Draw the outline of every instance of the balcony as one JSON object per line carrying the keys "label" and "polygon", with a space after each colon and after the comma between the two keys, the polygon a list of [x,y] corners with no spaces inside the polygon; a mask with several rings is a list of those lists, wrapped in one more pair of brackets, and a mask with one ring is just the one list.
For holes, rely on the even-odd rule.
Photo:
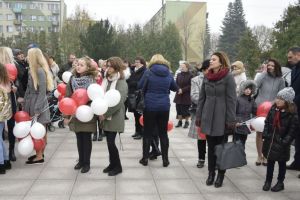
{"label": "balcony", "polygon": [[23,23],[21,22],[23,21],[15,19],[14,22],[13,20],[14,25],[19,26]]}
{"label": "balcony", "polygon": [[52,21],[52,25],[54,26],[58,26],[59,24],[59,22],[57,21]]}
{"label": "balcony", "polygon": [[59,15],[60,14],[59,10],[52,10],[52,15]]}
{"label": "balcony", "polygon": [[16,7],[15,7],[12,9],[14,13],[21,13],[22,12],[22,8]]}

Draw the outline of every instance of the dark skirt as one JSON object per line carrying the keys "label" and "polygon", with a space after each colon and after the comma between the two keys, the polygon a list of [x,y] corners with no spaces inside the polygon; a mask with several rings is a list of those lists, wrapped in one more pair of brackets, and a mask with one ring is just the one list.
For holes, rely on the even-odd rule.
{"label": "dark skirt", "polygon": [[177,117],[179,115],[183,117],[183,118],[188,117],[190,116],[190,112],[189,111],[190,105],[176,104]]}

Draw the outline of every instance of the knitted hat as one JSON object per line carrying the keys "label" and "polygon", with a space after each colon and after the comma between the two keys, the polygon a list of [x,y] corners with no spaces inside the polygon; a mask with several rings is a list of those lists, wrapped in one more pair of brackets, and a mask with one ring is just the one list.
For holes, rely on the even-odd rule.
{"label": "knitted hat", "polygon": [[295,93],[293,88],[291,87],[287,87],[283,89],[278,92],[277,97],[278,98],[279,98],[289,103],[293,103],[294,97],[295,99]]}

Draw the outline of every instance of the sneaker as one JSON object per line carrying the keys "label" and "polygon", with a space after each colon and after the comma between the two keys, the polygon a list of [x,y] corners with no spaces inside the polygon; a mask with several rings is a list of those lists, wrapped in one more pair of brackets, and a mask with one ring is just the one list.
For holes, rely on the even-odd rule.
{"label": "sneaker", "polygon": [[190,122],[186,121],[183,127],[184,129],[185,127],[185,129],[189,127],[189,123]]}
{"label": "sneaker", "polygon": [[26,161],[26,164],[43,164],[44,163],[44,159],[39,159],[41,160],[30,160]]}
{"label": "sneaker", "polygon": [[204,166],[205,161],[203,160],[199,160],[197,164],[198,169],[199,168],[203,168]]}

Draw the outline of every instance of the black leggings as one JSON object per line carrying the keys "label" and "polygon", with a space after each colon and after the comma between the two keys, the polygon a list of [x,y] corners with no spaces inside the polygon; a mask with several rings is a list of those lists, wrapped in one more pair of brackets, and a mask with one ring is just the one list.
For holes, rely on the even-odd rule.
{"label": "black leggings", "polygon": [[198,156],[199,160],[205,160],[206,148],[206,140],[198,140],[197,142],[198,152]]}
{"label": "black leggings", "polygon": [[77,144],[78,151],[79,157],[79,163],[80,163],[85,166],[90,166],[90,160],[92,148],[92,144],[91,135],[93,133],[87,132],[76,132]]}
{"label": "black leggings", "polygon": [[[226,141],[227,143],[227,137],[225,136],[212,136],[206,135],[207,142],[208,146],[208,171],[211,172],[215,172],[216,166],[215,146],[222,143],[224,139],[225,143]],[[226,170],[218,170],[220,174],[225,174]]]}
{"label": "black leggings", "polygon": [[[16,139],[13,133],[13,129],[15,125],[15,121],[14,116],[13,116],[7,121],[8,134],[9,144],[9,150],[14,150],[15,145],[15,141]],[[13,92],[11,92],[11,101],[12,111],[13,115],[16,113],[17,109],[16,101],[15,96]]]}
{"label": "black leggings", "polygon": [[107,145],[109,153],[109,158],[110,166],[113,168],[117,168],[122,167],[121,164],[119,154],[119,152],[115,143],[116,134],[117,134],[116,132],[104,131],[105,135],[106,135]]}
{"label": "black leggings", "polygon": [[[278,172],[278,176],[277,180],[281,182],[283,182],[285,178],[286,170],[286,161],[278,161],[279,168]],[[266,181],[271,182],[272,182],[274,169],[275,163],[275,161],[269,160],[268,160],[267,164],[267,168]]]}

